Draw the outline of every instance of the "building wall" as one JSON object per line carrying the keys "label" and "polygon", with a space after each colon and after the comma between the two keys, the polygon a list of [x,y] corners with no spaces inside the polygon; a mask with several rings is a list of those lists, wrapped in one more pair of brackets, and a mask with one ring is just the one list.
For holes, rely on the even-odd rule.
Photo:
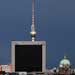
{"label": "building wall", "polygon": [[12,72],[11,68],[12,68],[11,64],[7,64],[9,65],[1,65],[0,67],[0,71],[11,72]]}

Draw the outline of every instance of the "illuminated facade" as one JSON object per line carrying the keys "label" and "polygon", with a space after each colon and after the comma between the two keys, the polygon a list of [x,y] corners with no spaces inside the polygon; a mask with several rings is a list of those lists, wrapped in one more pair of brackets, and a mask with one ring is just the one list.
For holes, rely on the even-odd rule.
{"label": "illuminated facade", "polygon": [[11,74],[12,70],[12,65],[10,64],[6,64],[8,65],[0,65],[0,71],[10,72]]}

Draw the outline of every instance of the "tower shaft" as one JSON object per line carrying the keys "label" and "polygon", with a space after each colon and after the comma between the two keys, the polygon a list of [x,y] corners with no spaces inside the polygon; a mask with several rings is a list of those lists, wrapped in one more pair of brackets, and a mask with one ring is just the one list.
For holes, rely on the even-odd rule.
{"label": "tower shaft", "polygon": [[32,0],[32,19],[31,32],[30,33],[31,35],[33,43],[35,40],[36,33],[35,28],[35,20],[34,9],[35,9],[34,6],[34,0]]}
{"label": "tower shaft", "polygon": [[35,20],[34,13],[34,0],[32,0],[32,27],[33,27],[32,31],[35,31],[35,26],[34,28],[35,23],[33,22],[35,21],[34,18]]}

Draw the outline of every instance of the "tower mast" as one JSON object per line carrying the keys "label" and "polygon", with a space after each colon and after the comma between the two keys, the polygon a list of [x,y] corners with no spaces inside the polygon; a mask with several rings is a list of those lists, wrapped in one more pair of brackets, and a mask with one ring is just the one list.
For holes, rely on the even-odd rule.
{"label": "tower mast", "polygon": [[34,12],[34,0],[32,0],[32,21],[31,30],[30,34],[32,38],[32,42],[36,41],[35,40],[36,33],[35,28],[35,19],[34,15],[35,17]]}

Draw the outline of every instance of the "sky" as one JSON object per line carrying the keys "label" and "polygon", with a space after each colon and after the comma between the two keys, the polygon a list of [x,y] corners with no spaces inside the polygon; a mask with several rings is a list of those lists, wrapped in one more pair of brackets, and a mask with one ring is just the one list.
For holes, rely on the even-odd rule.
{"label": "sky", "polygon": [[[57,67],[58,66],[61,59],[63,59],[64,53],[70,61],[73,68],[74,66],[75,68],[75,0],[35,0],[35,28],[37,32],[36,39],[36,41],[41,40],[46,41],[46,67],[49,68]],[[32,0],[0,0],[0,64],[6,64],[11,63],[11,41],[15,40],[18,41],[31,41],[30,33],[31,29],[30,26],[31,28],[32,19],[31,21],[32,13]]]}

